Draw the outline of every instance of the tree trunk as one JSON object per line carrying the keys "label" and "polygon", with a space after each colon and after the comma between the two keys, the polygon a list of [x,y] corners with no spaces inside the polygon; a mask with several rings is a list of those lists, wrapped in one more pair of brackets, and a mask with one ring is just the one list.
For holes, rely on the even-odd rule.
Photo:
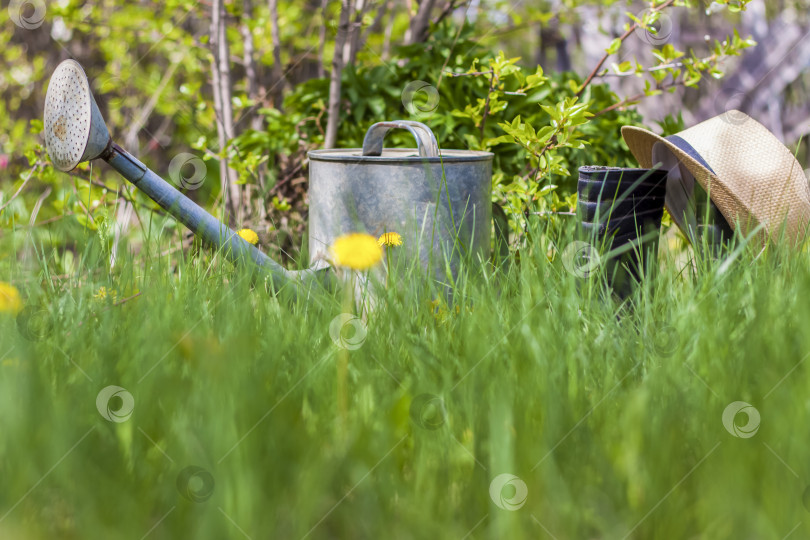
{"label": "tree trunk", "polygon": [[[233,138],[234,134],[230,69],[229,62],[229,51],[225,28],[225,13],[223,0],[212,0],[212,16],[210,36],[211,48],[213,56],[212,67],[212,74],[214,93],[214,104],[217,122],[218,143],[220,152],[225,152],[229,140]],[[227,157],[220,157],[220,166],[221,189],[229,224],[234,227],[241,219],[241,206],[240,187],[236,182],[238,177],[236,171],[229,166]]]}
{"label": "tree trunk", "polygon": [[[253,0],[244,0],[244,19],[240,27],[240,32],[243,39],[243,57],[247,94],[253,105],[248,114],[251,114],[250,129],[257,131],[263,131],[264,124],[262,116],[256,112],[262,99],[259,92],[258,75],[255,57],[255,44],[248,21],[253,17]],[[265,164],[260,164],[255,172],[260,198],[258,202],[258,215],[263,222],[266,217],[266,208],[262,199],[266,189],[265,178]],[[252,197],[248,197],[248,206],[252,207]]]}
{"label": "tree trunk", "polygon": [[343,59],[342,52],[348,36],[351,13],[351,5],[350,0],[341,0],[341,10],[332,63],[332,71],[330,75],[330,84],[328,114],[328,119],[325,137],[325,148],[334,148],[336,143],[338,126],[340,118],[341,92],[341,79],[343,67]]}
{"label": "tree trunk", "polygon": [[[251,0],[244,0],[244,19],[240,27],[240,31],[243,41],[243,59],[245,74],[246,89],[249,98],[253,103],[255,107],[260,100],[259,93],[258,77],[255,58],[255,46],[248,20],[253,17],[253,6]],[[262,124],[262,120],[261,116],[251,111],[251,117],[250,128],[256,130],[261,129]]]}
{"label": "tree trunk", "polygon": [[430,22],[430,15],[435,5],[435,0],[422,0],[415,16],[411,19],[409,29],[406,38],[406,44],[411,44],[424,42],[427,39]]}
{"label": "tree trunk", "polygon": [[[356,59],[357,52],[365,47],[369,34],[382,30],[382,19],[390,8],[392,3],[389,1],[379,6],[373,22],[365,33],[358,29],[357,37],[357,41],[353,48],[353,53],[351,59],[351,63],[354,64]],[[369,4],[366,9],[367,12],[371,5]]]}
{"label": "tree trunk", "polygon": [[391,41],[396,14],[395,4],[390,0],[388,4],[389,17],[385,28],[382,54],[382,58],[385,62],[390,58],[391,48]]}
{"label": "tree trunk", "polygon": [[283,92],[286,85],[286,79],[281,59],[281,49],[278,18],[277,0],[269,0],[270,20],[271,24],[273,55],[274,62],[273,71],[273,104],[275,108],[281,110],[283,105]]}
{"label": "tree trunk", "polygon": [[319,44],[318,57],[319,61],[318,70],[318,77],[323,79],[326,75],[326,70],[324,58],[324,51],[326,39],[327,17],[328,0],[322,0],[321,5],[321,9],[322,23],[319,32]]}
{"label": "tree trunk", "polygon": [[355,60],[360,41],[362,26],[362,21],[367,8],[365,0],[356,0],[354,8],[354,20],[350,25],[350,32],[344,47],[344,53],[343,60],[344,66],[349,65],[353,65]]}

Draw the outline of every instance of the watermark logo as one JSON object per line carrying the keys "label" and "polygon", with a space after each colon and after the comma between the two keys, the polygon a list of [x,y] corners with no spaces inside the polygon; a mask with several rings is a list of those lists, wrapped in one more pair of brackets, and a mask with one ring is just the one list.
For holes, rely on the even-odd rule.
{"label": "watermark logo", "polygon": [[[728,405],[725,409],[722,415],[722,421],[725,428],[731,435],[740,438],[752,438],[757,432],[760,425],[760,412],[748,402],[736,401]],[[744,414],[747,420],[745,425],[739,425],[736,418],[740,414]]]}
{"label": "watermark logo", "polygon": [[96,405],[98,411],[106,420],[117,423],[122,423],[129,419],[133,412],[135,403],[132,394],[122,387],[111,385],[102,389],[97,396]]}
{"label": "watermark logo", "polygon": [[807,486],[803,493],[802,498],[802,502],[805,509],[809,512],[810,512],[810,486]]}
{"label": "watermark logo", "polygon": [[46,6],[44,0],[11,0],[8,7],[9,18],[19,27],[29,30],[39,28],[44,22],[46,10]]}
{"label": "watermark logo", "polygon": [[511,474],[505,473],[497,476],[492,480],[489,490],[490,496],[495,505],[504,510],[511,511],[515,511],[523,507],[527,499],[528,491],[527,485],[518,477]]}
{"label": "watermark logo", "polygon": [[437,88],[424,81],[418,80],[408,83],[402,91],[401,98],[404,107],[411,115],[416,116],[427,115],[431,113],[438,107],[439,101],[439,94]]}
{"label": "watermark logo", "polygon": [[740,125],[745,123],[749,118],[745,113],[741,112],[744,108],[746,103],[747,97],[746,93],[734,88],[720,90],[715,97],[714,102],[714,108],[716,115],[721,117],[725,122],[734,125]]}
{"label": "watermark logo", "polygon": [[177,489],[182,496],[191,502],[200,503],[207,501],[212,496],[215,485],[214,477],[210,472],[203,468],[198,466],[188,466],[181,471],[178,476],[176,482]]}
{"label": "watermark logo", "polygon": [[331,338],[335,344],[342,349],[352,350],[356,350],[360,348],[366,340],[367,332],[367,327],[364,321],[355,315],[347,313],[342,313],[334,318],[330,323],[329,332]]}
{"label": "watermark logo", "polygon": [[575,241],[567,245],[562,254],[562,262],[565,269],[571,274],[581,278],[587,278],[599,269],[601,263],[599,254],[597,249],[589,243],[581,241]]}
{"label": "watermark logo", "polygon": [[676,329],[669,325],[661,325],[655,329],[652,337],[651,344],[652,350],[657,356],[666,358],[672,356],[678,349],[680,345],[680,336]]}
{"label": "watermark logo", "polygon": [[422,394],[415,397],[411,403],[409,411],[410,417],[413,422],[420,427],[429,430],[434,430],[438,429],[445,424],[447,417],[444,401],[442,398],[432,394]]}
{"label": "watermark logo", "polygon": [[52,333],[54,325],[50,312],[45,307],[32,305],[24,308],[16,317],[16,323],[18,330],[22,337],[29,341],[35,342],[43,340]]}
{"label": "watermark logo", "polygon": [[650,45],[656,47],[666,44],[672,37],[674,25],[671,17],[665,13],[655,12],[650,9],[646,9],[636,15],[638,20],[647,23],[645,26],[639,25],[635,32],[638,37]]}
{"label": "watermark logo", "polygon": [[204,161],[200,158],[190,153],[180,153],[173,158],[170,163],[168,169],[170,178],[178,185],[188,190],[195,190],[200,188],[205,180],[207,172],[207,167]]}

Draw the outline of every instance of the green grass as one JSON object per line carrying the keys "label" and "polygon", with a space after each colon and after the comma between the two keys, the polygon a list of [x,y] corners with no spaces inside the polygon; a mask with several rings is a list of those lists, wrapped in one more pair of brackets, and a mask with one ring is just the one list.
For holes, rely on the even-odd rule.
{"label": "green grass", "polygon": [[[52,280],[50,254],[8,234],[2,243],[17,242],[17,260],[27,253],[29,263],[5,263],[3,279],[16,282],[31,306],[43,306],[54,322],[47,338],[25,340],[13,316],[0,314],[0,538],[28,539],[423,538],[638,538],[777,539],[810,537],[803,495],[810,479],[807,427],[810,420],[810,365],[803,362],[810,349],[810,266],[807,254],[777,249],[741,254],[732,266],[705,262],[695,271],[662,250],[662,272],[624,305],[605,297],[597,281],[578,279],[547,258],[549,231],[536,231],[534,248],[524,248],[508,274],[461,279],[453,307],[438,315],[428,304],[433,297],[405,278],[381,293],[377,309],[367,317],[367,338],[357,350],[340,350],[329,336],[330,321],[346,310],[341,293],[280,302],[228,266],[201,255],[138,256],[109,272],[93,241],[82,247],[77,277]],[[732,437],[720,417],[733,401],[750,402],[762,415],[760,428],[752,438]],[[491,480],[505,472],[521,478],[528,491],[524,505],[513,512],[499,508],[490,496]],[[135,407],[126,422],[107,421],[96,408],[98,392],[114,384],[132,394]],[[215,483],[207,499],[196,503],[184,497],[202,488],[199,476],[184,484],[181,472],[191,465],[206,470]],[[118,299],[141,294],[119,305],[92,298],[101,286],[117,291]],[[515,490],[507,484],[500,493],[508,500]]]}

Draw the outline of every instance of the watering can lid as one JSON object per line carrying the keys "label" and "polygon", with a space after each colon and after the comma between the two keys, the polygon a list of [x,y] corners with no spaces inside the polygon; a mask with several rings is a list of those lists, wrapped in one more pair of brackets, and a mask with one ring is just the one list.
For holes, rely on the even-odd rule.
{"label": "watering can lid", "polygon": [[462,162],[489,161],[493,159],[494,154],[489,152],[464,150],[441,150],[439,156],[427,157],[420,156],[418,149],[410,148],[388,148],[383,150],[380,155],[373,156],[363,155],[362,148],[351,148],[347,149],[328,149],[308,151],[309,160],[318,161],[356,162],[391,163],[426,162],[445,163]]}
{"label": "watering can lid", "polygon": [[[362,148],[317,150],[308,152],[309,158],[313,160],[332,161],[367,161],[392,163],[417,161],[442,162],[475,161],[487,161],[493,159],[493,154],[488,152],[464,150],[444,150],[440,152],[433,132],[425,124],[413,121],[399,120],[374,123],[368,130],[364,139]],[[383,149],[383,140],[388,131],[395,128],[407,130],[413,135],[417,145],[417,149]]]}

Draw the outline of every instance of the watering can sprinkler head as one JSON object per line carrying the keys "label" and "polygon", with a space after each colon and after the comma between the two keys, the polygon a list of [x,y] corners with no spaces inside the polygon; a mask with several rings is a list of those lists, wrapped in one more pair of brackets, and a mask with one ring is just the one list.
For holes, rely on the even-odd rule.
{"label": "watering can sprinkler head", "polygon": [[48,153],[57,169],[64,171],[71,171],[80,163],[98,158],[107,150],[111,143],[111,137],[90,89],[89,82],[80,64],[74,60],[66,60],[59,64],[51,78],[46,95],[44,115],[45,143]]}
{"label": "watering can sprinkler head", "polygon": [[271,279],[274,289],[279,290],[290,284],[296,290],[316,283],[327,287],[332,285],[328,268],[323,266],[301,271],[288,271],[196,204],[112,140],[90,89],[90,84],[80,64],[74,60],[64,60],[54,71],[47,90],[44,113],[44,122],[46,149],[56,168],[62,171],[71,171],[80,163],[101,158],[170,214],[190,229],[205,242],[222,251],[232,261],[248,265],[252,269],[258,268]]}

